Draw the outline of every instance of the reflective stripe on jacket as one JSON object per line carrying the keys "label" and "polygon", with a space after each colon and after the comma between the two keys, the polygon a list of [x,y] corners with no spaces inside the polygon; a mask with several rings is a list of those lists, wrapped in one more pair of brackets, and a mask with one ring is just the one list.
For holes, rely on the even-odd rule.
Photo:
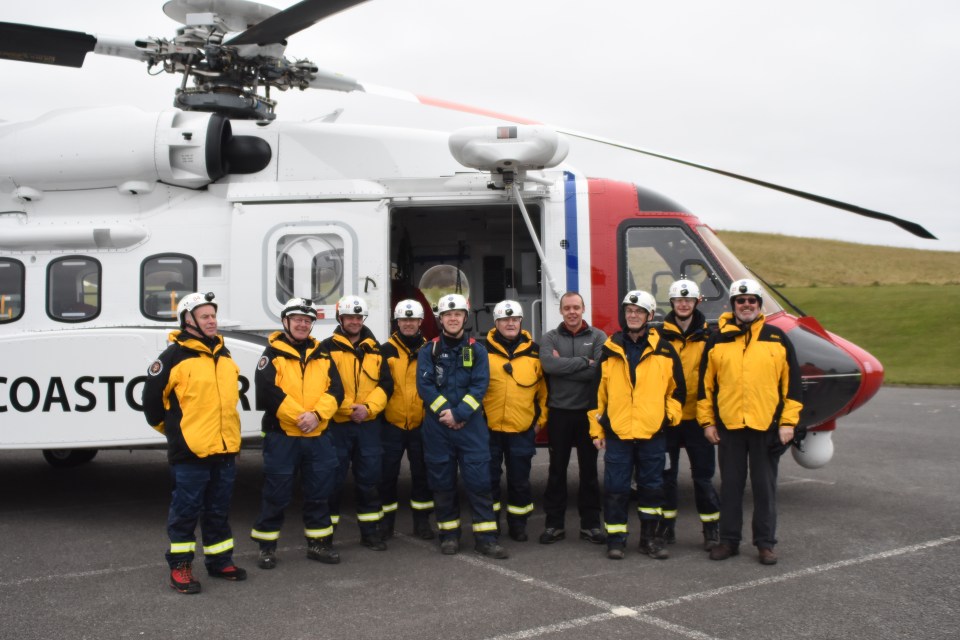
{"label": "reflective stripe on jacket", "polygon": [[668,341],[661,338],[656,329],[650,328],[647,335],[647,344],[634,371],[636,381],[631,381],[631,371],[623,342],[625,338],[622,332],[617,332],[605,342],[599,365],[599,378],[597,388],[597,409],[588,413],[590,420],[590,434],[593,439],[605,438],[604,428],[609,429],[623,440],[650,439],[664,427],[678,424],[681,418],[685,387],[680,359]]}
{"label": "reflective stripe on jacket", "polygon": [[681,360],[686,388],[686,396],[683,406],[682,420],[694,420],[697,416],[697,393],[699,384],[699,369],[706,342],[710,334],[708,325],[703,314],[695,308],[686,334],[677,326],[673,310],[665,318],[660,332],[663,338],[667,339],[674,348]]}
{"label": "reflective stripe on jacket", "polygon": [[[329,355],[320,348],[320,344],[312,337],[308,337],[303,355],[290,343],[282,330],[269,335],[269,345],[259,360],[255,377],[257,410],[263,410],[262,427],[265,432],[281,430],[291,437],[317,437],[328,427],[329,420],[337,411],[343,399],[343,389],[337,369]],[[298,419],[305,412],[315,412],[320,422],[319,427],[305,435],[297,426]]]}
{"label": "reflective stripe on jacket", "polygon": [[776,327],[766,324],[762,314],[745,329],[736,324],[732,313],[728,312],[720,317],[720,331],[708,341],[701,366],[697,418],[702,427],[722,425],[729,429],[750,428],[763,431],[774,426],[796,427],[802,407],[802,393],[800,377],[793,346],[784,332]]}
{"label": "reflective stripe on jacket", "polygon": [[487,351],[484,346],[465,336],[454,347],[448,346],[442,337],[436,338],[419,350],[418,357],[417,388],[425,407],[425,420],[432,419],[437,423],[439,413],[446,409],[450,409],[456,422],[478,422],[486,427],[481,408],[483,399],[489,384],[489,367]]}
{"label": "reflective stripe on jacket", "polygon": [[171,343],[149,368],[143,391],[143,404],[146,420],[153,428],[166,435],[168,442],[168,458],[171,463],[188,462],[219,454],[237,454],[240,449],[240,419],[237,407],[239,399],[239,370],[219,334],[212,349],[186,331],[172,331],[169,336]]}
{"label": "reflective stripe on jacket", "polygon": [[337,367],[344,391],[344,396],[339,409],[332,419],[336,422],[349,422],[353,404],[361,404],[367,407],[369,414],[366,420],[373,420],[384,410],[388,398],[393,390],[393,383],[386,361],[381,352],[381,348],[369,327],[363,326],[358,340],[355,346],[343,333],[338,325],[332,335],[321,343],[321,348],[330,355]]}
{"label": "reflective stripe on jacket", "polygon": [[547,385],[539,357],[539,348],[527,331],[521,331],[519,342],[511,354],[495,337],[497,329],[491,329],[488,333],[486,339],[490,370],[490,384],[482,401],[489,428],[494,431],[517,433],[526,431],[535,425],[545,426],[547,415]]}
{"label": "reflective stripe on jacket", "polygon": [[417,347],[411,351],[403,342],[397,333],[394,333],[382,350],[388,364],[393,382],[393,392],[388,401],[384,412],[385,418],[389,423],[402,429],[409,430],[420,428],[424,414],[423,402],[418,393],[416,385],[417,369],[417,353],[427,341],[421,336]]}

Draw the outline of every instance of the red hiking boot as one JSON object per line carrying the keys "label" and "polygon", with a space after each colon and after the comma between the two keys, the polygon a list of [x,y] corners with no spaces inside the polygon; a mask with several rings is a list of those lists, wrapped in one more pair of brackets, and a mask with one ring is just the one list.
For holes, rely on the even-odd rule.
{"label": "red hiking boot", "polygon": [[192,571],[192,567],[190,563],[181,563],[172,569],[170,575],[170,586],[180,593],[187,594],[193,594],[200,593],[201,589],[201,584],[193,578]]}

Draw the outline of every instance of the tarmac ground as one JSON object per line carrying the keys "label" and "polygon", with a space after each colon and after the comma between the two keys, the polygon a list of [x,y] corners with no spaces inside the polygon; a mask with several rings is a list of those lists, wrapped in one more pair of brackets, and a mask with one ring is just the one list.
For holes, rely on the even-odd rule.
{"label": "tarmac ground", "polygon": [[[538,509],[530,519],[530,542],[503,541],[512,557],[494,561],[473,553],[469,531],[458,556],[441,556],[435,544],[414,538],[408,509],[401,507],[397,534],[386,553],[363,548],[348,503],[335,541],[344,561],[335,567],[306,560],[299,506],[290,506],[280,545],[281,562],[274,571],[256,568],[256,546],[247,536],[259,509],[260,451],[242,453],[231,520],[237,545],[235,560],[251,574],[246,582],[234,583],[208,578],[197,561],[203,593],[186,597],[167,587],[165,519],[170,495],[164,451],[101,451],[93,462],[67,471],[50,468],[37,451],[0,451],[0,639],[96,638],[457,639],[583,638],[704,639],[835,638],[855,639],[956,638],[960,620],[960,482],[957,471],[960,443],[960,390],[885,387],[865,408],[839,421],[834,460],[820,470],[806,470],[785,455],[780,465],[778,565],[762,566],[749,542],[750,494],[745,503],[745,542],[738,557],[714,563],[701,548],[687,463],[681,468],[681,509],[670,559],[658,562],[636,552],[638,523],[632,519],[627,557],[621,561],[606,560],[604,548],[578,539],[576,506],[567,509],[567,539],[552,545],[537,544],[543,521],[540,501],[546,482],[547,450],[538,450],[532,474]],[[576,495],[576,460],[570,468],[570,496]],[[406,469],[401,483],[401,506],[409,488]]]}

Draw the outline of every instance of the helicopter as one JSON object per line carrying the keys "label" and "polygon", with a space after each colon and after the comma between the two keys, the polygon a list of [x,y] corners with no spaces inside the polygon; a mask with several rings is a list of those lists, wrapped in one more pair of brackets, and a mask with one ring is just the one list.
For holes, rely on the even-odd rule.
{"label": "helicopter", "polygon": [[[143,424],[139,402],[146,367],[166,345],[180,297],[194,291],[216,291],[222,332],[241,369],[241,414],[244,439],[259,436],[259,414],[251,402],[250,376],[286,299],[308,297],[321,308],[315,335],[328,336],[335,323],[335,302],[345,294],[362,294],[371,308],[366,324],[385,339],[394,301],[415,295],[429,304],[450,291],[468,296],[475,331],[492,326],[491,306],[508,297],[522,302],[534,337],[560,323],[558,299],[566,290],[579,291],[587,304],[585,320],[609,333],[616,331],[619,301],[627,290],[642,287],[655,295],[661,319],[670,282],[681,277],[698,281],[703,297],[700,308],[711,321],[730,308],[726,292],[731,281],[752,275],[705,223],[681,205],[643,185],[587,176],[566,162],[570,139],[584,139],[679,163],[899,226],[918,237],[933,237],[923,226],[891,215],[596,136],[370,85],[285,56],[286,38],[364,0],[305,0],[283,10],[244,0],[172,0],[163,11],[181,25],[173,37],[111,38],[35,25],[0,23],[0,59],[80,68],[89,53],[129,59],[180,79],[171,108],[152,113],[125,106],[61,109],[24,122],[0,123],[0,414],[0,449],[39,449],[55,467],[89,462],[99,449],[160,447],[165,440]],[[767,320],[787,331],[796,346],[804,387],[805,446],[791,450],[798,463],[813,469],[830,461],[837,419],[864,405],[882,385],[883,367],[872,355],[800,314],[791,313],[769,294],[763,299]],[[336,112],[308,123],[277,119],[278,93],[292,90],[368,93],[492,118],[497,124],[442,131],[341,122]]]}

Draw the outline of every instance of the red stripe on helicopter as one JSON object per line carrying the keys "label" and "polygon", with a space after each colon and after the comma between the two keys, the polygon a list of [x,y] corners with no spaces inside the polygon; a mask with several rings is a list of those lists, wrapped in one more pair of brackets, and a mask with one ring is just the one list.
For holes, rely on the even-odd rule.
{"label": "red stripe on helicopter", "polygon": [[422,104],[445,109],[470,113],[521,124],[542,124],[541,122],[520,117],[457,103],[424,96],[417,95],[416,98]]}

